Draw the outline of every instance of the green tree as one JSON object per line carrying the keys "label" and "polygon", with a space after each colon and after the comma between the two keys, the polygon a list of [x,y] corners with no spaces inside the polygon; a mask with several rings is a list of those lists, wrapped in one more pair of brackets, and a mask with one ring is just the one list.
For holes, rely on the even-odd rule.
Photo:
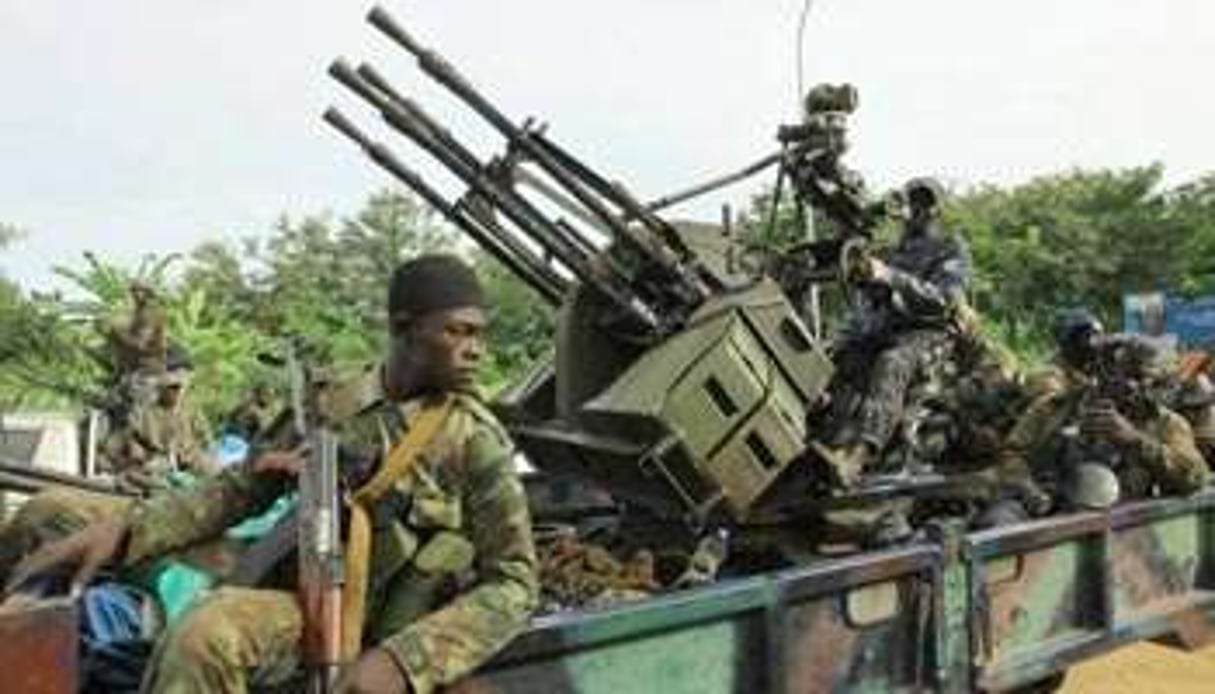
{"label": "green tree", "polygon": [[1082,305],[1098,311],[1112,325],[1117,325],[1123,293],[1179,288],[1188,284],[1193,262],[1188,249],[1193,224],[1175,214],[1171,196],[1160,190],[1162,168],[1151,166],[1118,171],[1074,172],[1038,178],[1010,189],[983,185],[958,196],[948,204],[947,223],[969,239],[975,260],[974,304],[981,312],[1001,324],[1003,332],[1017,345],[1039,342],[1055,308]]}

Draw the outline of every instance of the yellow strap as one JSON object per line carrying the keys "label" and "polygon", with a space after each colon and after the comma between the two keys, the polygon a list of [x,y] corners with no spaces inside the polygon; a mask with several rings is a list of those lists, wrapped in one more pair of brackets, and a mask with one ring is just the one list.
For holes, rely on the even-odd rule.
{"label": "yellow strap", "polygon": [[371,541],[371,516],[369,507],[412,469],[422,451],[431,443],[452,408],[452,398],[446,398],[442,403],[426,406],[415,416],[403,438],[390,452],[384,463],[370,480],[350,497],[350,524],[347,542],[345,583],[343,587],[342,606],[342,654],[345,662],[353,662],[360,654],[365,615]]}

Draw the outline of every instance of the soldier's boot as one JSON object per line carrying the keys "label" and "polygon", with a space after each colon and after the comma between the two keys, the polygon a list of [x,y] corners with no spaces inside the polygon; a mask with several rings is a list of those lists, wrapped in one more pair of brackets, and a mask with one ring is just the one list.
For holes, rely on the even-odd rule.
{"label": "soldier's boot", "polygon": [[811,442],[812,447],[821,459],[825,462],[831,477],[831,485],[833,490],[849,490],[855,488],[860,479],[863,472],[872,457],[870,446],[864,442],[857,442],[834,448],[815,442]]}
{"label": "soldier's boot", "polygon": [[880,549],[893,546],[905,542],[913,536],[913,530],[907,518],[906,510],[901,505],[897,505],[889,509],[878,518],[870,529],[865,541],[865,546],[870,549]]}

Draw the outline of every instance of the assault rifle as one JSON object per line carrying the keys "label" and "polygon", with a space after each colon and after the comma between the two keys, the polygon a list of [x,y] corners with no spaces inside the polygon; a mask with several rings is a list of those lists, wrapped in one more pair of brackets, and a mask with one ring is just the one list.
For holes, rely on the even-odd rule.
{"label": "assault rifle", "polygon": [[27,494],[35,494],[52,488],[66,488],[117,496],[135,496],[131,492],[119,488],[109,482],[55,472],[21,464],[0,456],[0,489],[16,491]]}
{"label": "assault rifle", "polygon": [[285,358],[290,384],[291,408],[296,435],[309,447],[309,463],[299,474],[299,496],[296,527],[298,540],[300,601],[303,613],[302,656],[307,672],[309,693],[324,694],[333,689],[341,659],[341,599],[343,580],[343,566],[340,530],[341,504],[338,491],[337,438],[318,412],[312,371],[301,360],[298,346],[289,343]]}

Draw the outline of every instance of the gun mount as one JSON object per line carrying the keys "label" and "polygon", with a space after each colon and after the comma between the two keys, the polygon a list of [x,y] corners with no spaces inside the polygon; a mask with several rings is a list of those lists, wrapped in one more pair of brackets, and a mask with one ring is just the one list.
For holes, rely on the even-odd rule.
{"label": "gun mount", "polygon": [[419,69],[485,121],[505,142],[500,155],[484,158],[371,66],[334,61],[329,74],[381,117],[389,128],[452,174],[465,190],[453,196],[422,177],[386,143],[375,140],[338,109],[328,108],[323,119],[362,149],[377,164],[414,191],[558,309],[555,355],[499,399],[500,413],[531,461],[544,472],[595,480],[617,497],[664,515],[681,514],[702,521],[716,514],[746,521],[780,480],[804,457],[812,413],[822,399],[835,370],[822,344],[805,326],[779,267],[766,264],[750,272],[740,268],[727,235],[667,221],[659,213],[666,205],[778,164],[801,200],[839,221],[844,231],[806,251],[814,282],[839,278],[838,259],[847,241],[868,234],[874,217],[838,162],[843,143],[826,135],[838,132],[839,114],[855,108],[855,91],[846,85],[811,94],[806,125],[781,130],[782,153],[764,158],[740,172],[647,205],[562,147],[531,118],[517,126],[438,53],[424,46],[378,6],[367,17],[372,25],[415,60]]}

